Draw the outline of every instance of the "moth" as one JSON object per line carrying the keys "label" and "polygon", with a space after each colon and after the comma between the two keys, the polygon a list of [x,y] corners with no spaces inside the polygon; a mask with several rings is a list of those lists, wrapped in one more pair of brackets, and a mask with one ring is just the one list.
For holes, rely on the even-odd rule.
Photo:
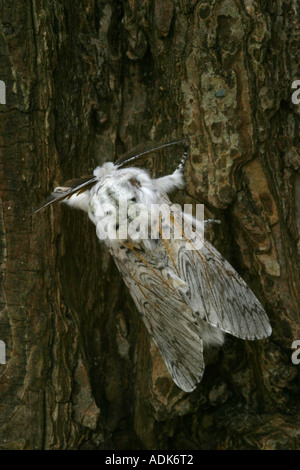
{"label": "moth", "polygon": [[[65,202],[68,206],[84,210],[95,225],[98,238],[103,240],[103,233],[109,234],[104,240],[128,288],[148,331],[156,344],[175,383],[185,392],[192,392],[201,380],[205,369],[203,348],[223,344],[225,332],[248,341],[269,337],[272,330],[264,308],[244,281],[224,257],[203,236],[204,224],[189,216],[185,216],[180,208],[174,208],[168,196],[174,189],[184,188],[183,168],[188,152],[188,141],[175,141],[119,160],[115,163],[109,162],[95,169],[92,176],[66,182],[63,186],[55,188],[51,200],[36,212],[55,202]],[[129,165],[150,152],[179,143],[183,143],[185,150],[180,164],[172,174],[153,179],[146,170]],[[156,237],[151,237],[127,232],[125,238],[120,236],[121,224],[134,221],[132,208],[135,204],[142,208],[139,221],[145,220],[146,235],[151,231],[149,213],[153,206],[164,205],[165,214],[156,213]],[[114,213],[112,231],[107,231],[107,216]],[[182,237],[175,236],[176,227]],[[166,227],[170,231],[166,237]],[[121,204],[126,208],[121,211]],[[183,229],[184,223],[189,228]]]}

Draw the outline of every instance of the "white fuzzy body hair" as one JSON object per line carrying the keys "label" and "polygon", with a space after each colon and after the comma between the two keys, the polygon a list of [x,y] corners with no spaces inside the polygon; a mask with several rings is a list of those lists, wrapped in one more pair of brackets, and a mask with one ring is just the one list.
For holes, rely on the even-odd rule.
{"label": "white fuzzy body hair", "polygon": [[73,208],[83,210],[84,212],[88,212],[89,210],[89,206],[91,197],[90,195],[90,191],[86,191],[78,195],[75,194],[71,196],[67,201],[67,199],[63,201]]}
{"label": "white fuzzy body hair", "polygon": [[[182,188],[184,184],[181,170],[177,170],[172,174],[156,179],[151,179],[147,171],[137,168],[132,168],[120,169],[112,163],[108,162],[99,167],[94,170],[94,175],[99,181],[90,189],[78,195],[75,194],[65,201],[69,206],[83,210],[88,213],[90,219],[97,227],[104,215],[99,216],[100,209],[112,205],[116,212],[117,217],[119,217],[119,200],[127,201],[129,207],[133,204],[138,204],[150,210],[152,204],[157,204],[165,202],[162,196],[166,197],[172,190]],[[126,212],[125,217],[130,220],[130,217]],[[116,241],[115,238],[112,243],[115,245]],[[149,214],[145,212],[145,216]],[[106,243],[109,244],[109,239]]]}
{"label": "white fuzzy body hair", "polygon": [[161,200],[161,194],[166,195],[175,189],[183,188],[184,185],[182,171],[177,169],[173,174],[156,179],[152,179],[146,170],[135,168],[119,169],[110,162],[105,164],[101,167],[97,167],[94,171],[94,175],[99,178],[99,183],[93,189],[93,195],[97,192],[103,196],[105,192],[109,194],[108,199],[113,195],[117,199],[120,195],[129,200],[134,197],[137,203],[145,204],[147,206],[153,203],[159,203]]}

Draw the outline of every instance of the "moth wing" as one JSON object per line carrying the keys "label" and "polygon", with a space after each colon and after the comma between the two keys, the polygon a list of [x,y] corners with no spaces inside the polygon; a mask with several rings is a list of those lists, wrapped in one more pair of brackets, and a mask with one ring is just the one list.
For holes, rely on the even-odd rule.
{"label": "moth wing", "polygon": [[134,252],[128,252],[126,260],[122,261],[116,254],[112,253],[118,267],[150,334],[157,346],[174,381],[181,389],[190,393],[202,379],[205,366],[203,356],[203,344],[199,334],[197,320],[192,311],[186,304],[178,292],[178,286],[183,284],[180,279],[162,277],[162,272],[156,269],[159,259],[156,264],[146,258],[144,252],[141,260]]}
{"label": "moth wing", "polygon": [[249,340],[260,339],[270,336],[272,330],[266,312],[254,294],[241,277],[230,264],[196,229],[196,235],[201,241],[202,248],[195,250],[194,243],[185,240],[177,253],[179,275],[189,287],[188,292],[182,292],[184,300],[200,318],[205,320],[211,325],[240,338]]}

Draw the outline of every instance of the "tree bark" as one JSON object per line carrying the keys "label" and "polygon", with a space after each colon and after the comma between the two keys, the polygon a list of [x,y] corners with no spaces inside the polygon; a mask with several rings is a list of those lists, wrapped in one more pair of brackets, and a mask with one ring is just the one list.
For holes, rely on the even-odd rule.
{"label": "tree bark", "polygon": [[[0,79],[6,84],[7,104],[0,104],[1,197],[0,226],[1,285],[0,340],[6,344],[6,364],[0,364],[0,449],[296,449],[300,446],[299,367],[291,362],[292,342],[300,338],[299,315],[300,296],[299,261],[300,205],[299,146],[299,107],[291,102],[293,80],[299,79],[299,26],[296,0],[258,1],[137,0],[125,1],[87,0],[83,2],[41,0],[17,1],[1,0],[0,5]],[[177,389],[148,334],[112,259],[96,238],[95,229],[84,214],[61,207],[52,207],[37,215],[30,216],[56,184],[89,173],[97,164],[113,160],[138,144],[150,141],[163,142],[194,135],[185,172],[187,188],[177,199],[205,203],[207,217],[220,219],[222,223],[212,227],[210,239],[244,278],[266,308],[274,331],[271,338],[250,343],[228,336],[224,347],[206,352],[206,370],[202,382],[191,395]],[[167,152],[162,160],[154,160],[150,172],[174,171],[174,152]]]}

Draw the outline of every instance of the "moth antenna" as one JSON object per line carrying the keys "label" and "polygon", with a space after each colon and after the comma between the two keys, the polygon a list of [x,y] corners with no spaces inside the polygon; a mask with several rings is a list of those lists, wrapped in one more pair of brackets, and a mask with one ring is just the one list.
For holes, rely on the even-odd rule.
{"label": "moth antenna", "polygon": [[175,145],[186,142],[188,138],[184,139],[183,139],[159,145],[159,146],[146,150],[123,160],[126,157],[121,157],[117,160],[116,165],[119,167],[129,163],[138,159],[145,155],[170,146]]}

